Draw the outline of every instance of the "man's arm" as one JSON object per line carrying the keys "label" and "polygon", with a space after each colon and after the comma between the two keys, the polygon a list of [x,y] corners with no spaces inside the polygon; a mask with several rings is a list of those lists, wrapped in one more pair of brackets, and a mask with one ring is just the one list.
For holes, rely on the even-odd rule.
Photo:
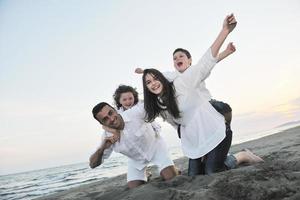
{"label": "man's arm", "polygon": [[227,46],[227,47],[223,52],[219,53],[218,57],[217,58],[217,62],[219,62],[228,56],[236,51],[236,49],[232,42],[230,42]]}
{"label": "man's arm", "polygon": [[229,34],[235,27],[237,23],[235,18],[233,14],[229,14],[231,15],[227,15],[225,19],[224,18],[223,26],[221,31],[212,45],[211,48],[212,53],[213,57],[215,57],[217,56],[222,45]]}
{"label": "man's arm", "polygon": [[96,151],[96,152],[91,155],[89,160],[89,164],[91,168],[96,168],[96,167],[101,165],[102,164],[102,160],[103,154],[105,150],[106,149],[107,149],[114,143],[114,139],[112,135],[111,137],[107,137],[105,138],[103,143]]}

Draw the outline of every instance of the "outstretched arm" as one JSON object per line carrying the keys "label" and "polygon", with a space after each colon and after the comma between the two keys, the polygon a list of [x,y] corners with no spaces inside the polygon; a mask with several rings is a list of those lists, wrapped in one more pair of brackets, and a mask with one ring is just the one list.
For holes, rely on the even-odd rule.
{"label": "outstretched arm", "polygon": [[224,20],[223,25],[223,26],[221,31],[212,45],[211,48],[212,53],[213,57],[215,57],[217,56],[222,45],[229,34],[235,27],[237,23],[234,15],[232,14],[229,15],[228,14]]}
{"label": "outstretched arm", "polygon": [[91,155],[89,160],[89,164],[91,168],[96,168],[96,167],[101,165],[102,164],[102,160],[103,154],[105,150],[106,149],[107,149],[114,143],[114,139],[112,135],[111,137],[107,137],[105,138],[103,143],[96,151],[96,152]]}
{"label": "outstretched arm", "polygon": [[227,46],[227,47],[223,52],[219,53],[218,57],[217,58],[217,62],[219,62],[228,56],[236,51],[236,49],[232,42],[230,42]]}

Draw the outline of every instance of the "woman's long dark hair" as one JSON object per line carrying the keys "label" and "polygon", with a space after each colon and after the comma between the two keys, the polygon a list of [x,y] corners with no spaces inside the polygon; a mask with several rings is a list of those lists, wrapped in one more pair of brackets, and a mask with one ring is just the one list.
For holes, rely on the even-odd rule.
{"label": "woman's long dark hair", "polygon": [[[180,112],[177,103],[177,98],[175,95],[175,89],[173,83],[168,81],[161,72],[155,69],[145,69],[143,73],[143,84],[144,102],[144,106],[146,113],[146,114],[145,118],[146,122],[152,122],[156,117],[160,115],[165,119],[166,119],[166,115],[162,112],[166,110],[175,118],[179,118],[180,116]],[[146,83],[145,78],[147,74],[151,75],[162,83],[163,87],[162,95],[160,95],[160,100],[163,102],[159,102],[158,95],[151,93],[147,87]]]}

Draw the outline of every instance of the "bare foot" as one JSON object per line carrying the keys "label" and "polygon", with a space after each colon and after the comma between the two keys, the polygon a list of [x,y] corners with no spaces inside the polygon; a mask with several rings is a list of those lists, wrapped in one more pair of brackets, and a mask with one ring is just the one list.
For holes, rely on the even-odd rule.
{"label": "bare foot", "polygon": [[243,149],[245,157],[248,162],[246,163],[253,164],[261,162],[264,162],[264,160],[260,157],[251,152],[249,149]]}

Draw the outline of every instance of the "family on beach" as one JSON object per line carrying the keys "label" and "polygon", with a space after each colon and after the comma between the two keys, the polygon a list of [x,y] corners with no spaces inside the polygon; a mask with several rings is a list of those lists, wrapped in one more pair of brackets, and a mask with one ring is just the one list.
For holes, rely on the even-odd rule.
{"label": "family on beach", "polygon": [[105,102],[98,103],[92,111],[94,117],[102,126],[105,131],[101,145],[90,158],[90,167],[94,168],[102,164],[104,160],[108,158],[113,151],[121,153],[128,157],[127,183],[129,188],[136,187],[147,182],[146,168],[151,163],[158,166],[161,175],[164,180],[170,180],[181,172],[176,168],[168,152],[166,143],[161,136],[161,126],[155,121],[156,117],[161,117],[174,127],[176,133],[181,140],[182,152],[189,158],[188,171],[189,176],[213,173],[235,168],[242,163],[251,164],[264,161],[258,156],[246,149],[233,155],[228,153],[231,145],[232,137],[231,123],[232,113],[231,107],[226,103],[212,99],[211,95],[205,85],[205,80],[210,74],[214,66],[220,61],[235,52],[235,46],[230,42],[224,52],[218,53],[229,33],[235,28],[237,23],[234,14],[229,14],[224,20],[221,31],[214,42],[198,62],[192,66],[192,56],[187,50],[180,48],[176,49],[173,53],[174,72],[163,73],[155,69],[146,69],[136,68],[135,73],[142,74],[144,100],[139,102],[138,93],[132,86],[120,85],[113,95],[116,108]]}

